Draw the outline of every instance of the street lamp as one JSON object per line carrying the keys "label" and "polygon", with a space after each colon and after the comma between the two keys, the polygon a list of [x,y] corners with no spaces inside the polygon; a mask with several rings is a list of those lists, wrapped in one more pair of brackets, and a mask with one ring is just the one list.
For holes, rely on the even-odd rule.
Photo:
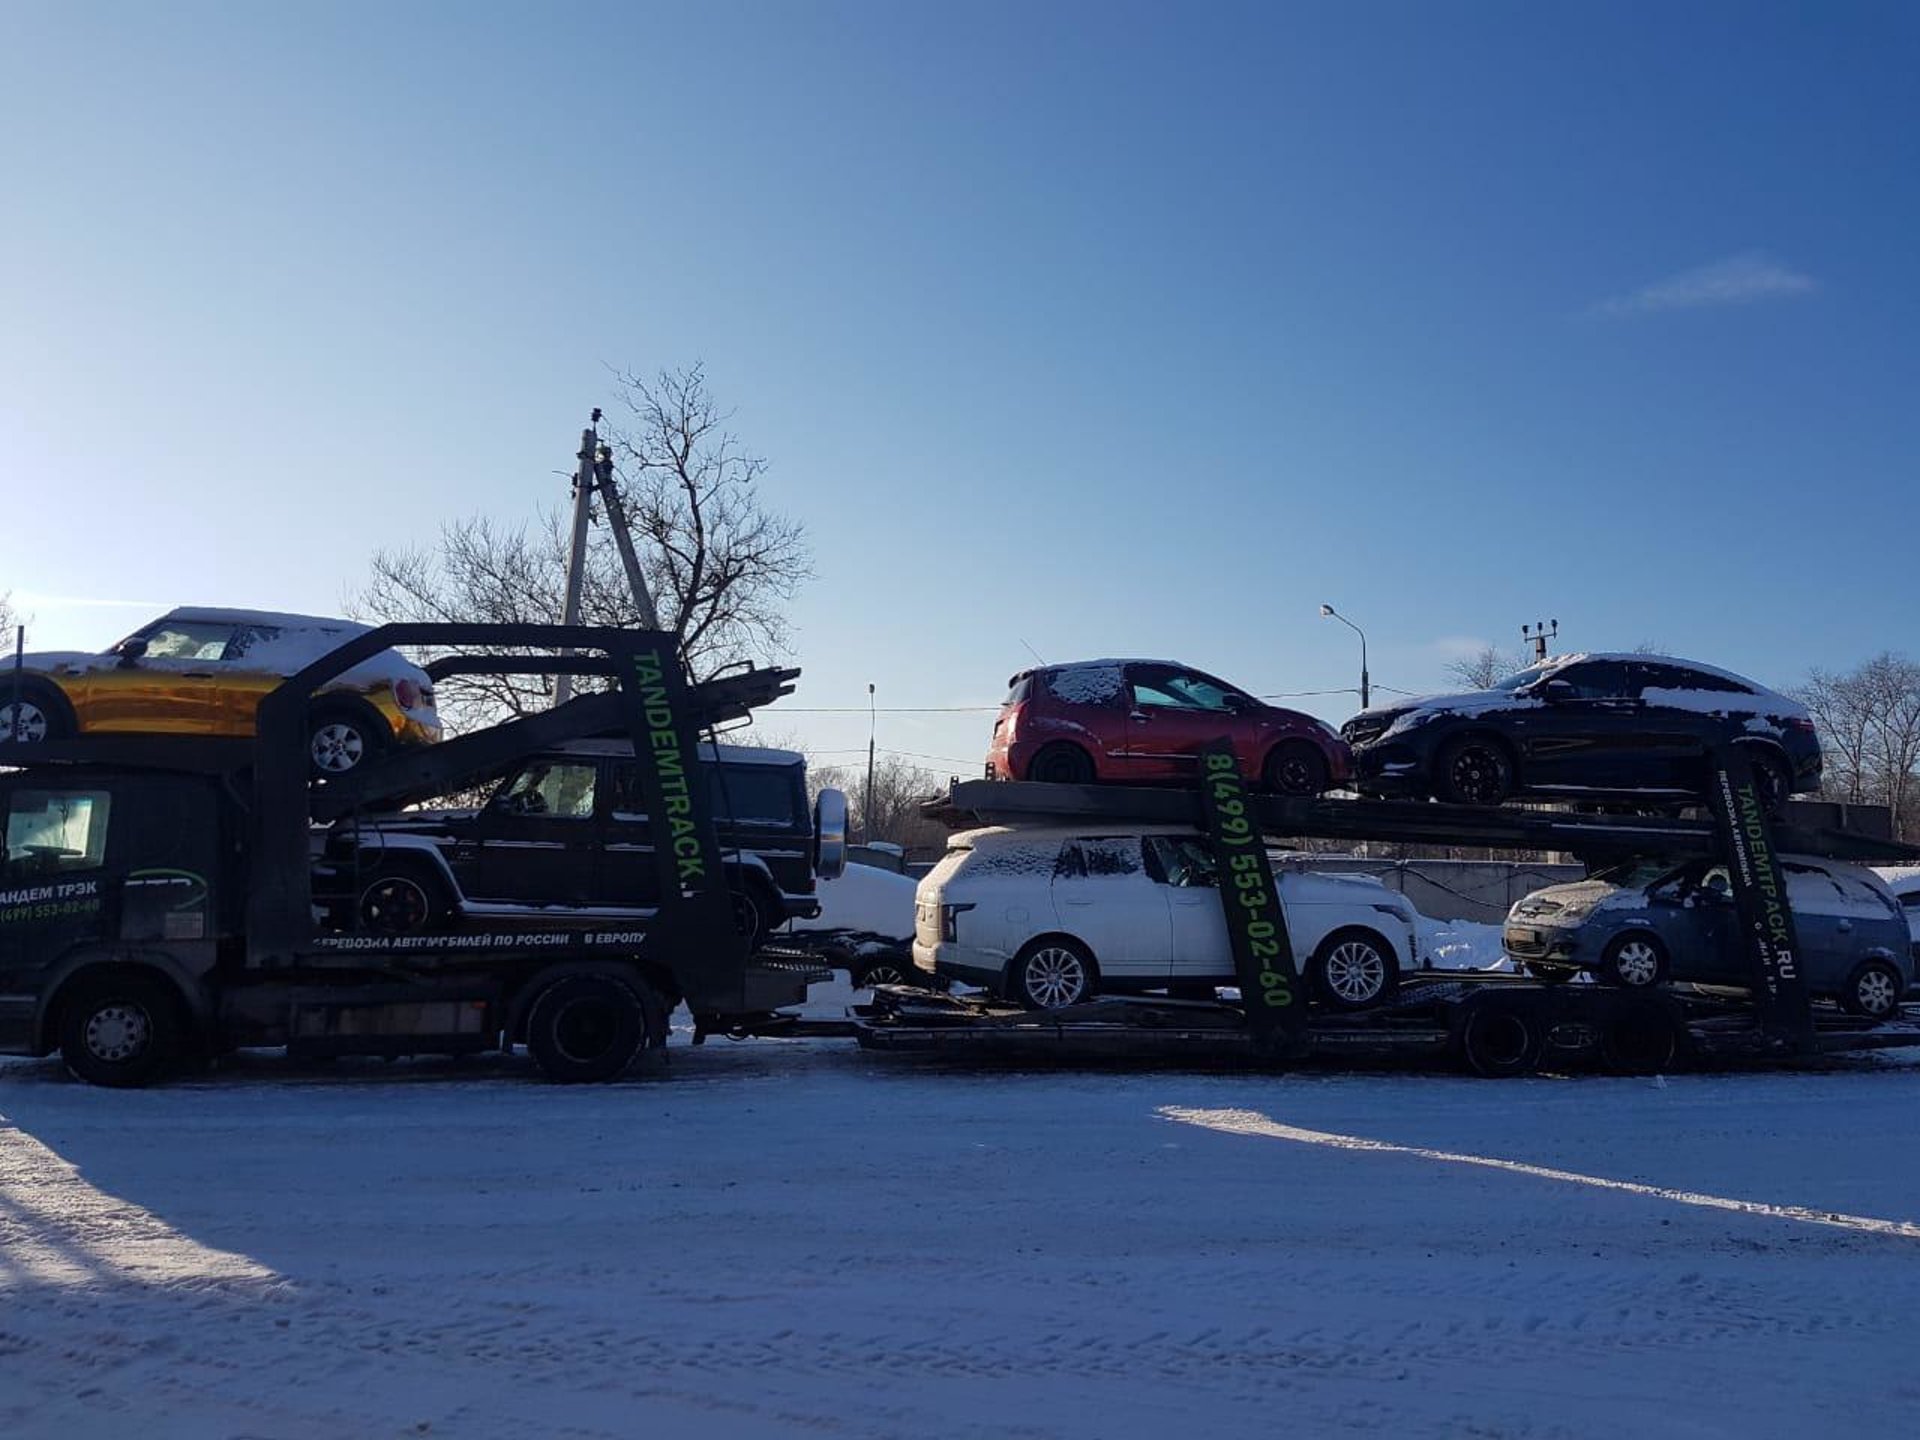
{"label": "street lamp", "polygon": [[1362,665],[1360,692],[1361,707],[1363,711],[1370,707],[1370,685],[1368,673],[1365,635],[1363,630],[1346,617],[1341,615],[1329,604],[1321,603],[1319,612],[1323,618],[1333,618],[1353,629],[1360,638]]}

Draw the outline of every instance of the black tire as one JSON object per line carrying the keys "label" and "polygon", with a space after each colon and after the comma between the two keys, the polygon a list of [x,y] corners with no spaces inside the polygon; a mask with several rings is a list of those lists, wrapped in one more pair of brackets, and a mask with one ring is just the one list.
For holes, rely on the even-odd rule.
{"label": "black tire", "polygon": [[1485,807],[1499,806],[1513,795],[1515,787],[1515,772],[1511,755],[1501,741],[1487,734],[1469,734],[1447,741],[1439,750],[1433,778],[1435,792],[1444,802]]}
{"label": "black tire", "polygon": [[1782,811],[1792,794],[1792,780],[1790,768],[1784,758],[1770,747],[1750,744],[1743,748],[1751,769],[1760,803],[1769,816],[1778,816]]}
{"label": "black tire", "polygon": [[1843,1008],[1853,1015],[1878,1021],[1897,1017],[1905,990],[1905,981],[1898,968],[1889,961],[1875,958],[1862,962],[1850,975],[1839,998]]}
{"label": "black tire", "polygon": [[409,869],[397,869],[374,875],[362,889],[356,905],[358,928],[372,933],[398,935],[415,933],[429,929],[444,916],[448,908],[443,887],[436,881]]}
{"label": "black tire", "polygon": [[534,1001],[526,1022],[526,1044],[537,1065],[548,1078],[558,1083],[585,1083],[610,1081],[624,1074],[654,1031],[645,1002],[630,984],[609,976],[586,975],[562,978],[548,985]]}
{"label": "black tire", "polygon": [[1470,1007],[1457,1039],[1461,1060],[1472,1073],[1487,1078],[1514,1078],[1532,1073],[1537,1068],[1543,1044],[1540,1028],[1534,1017],[1517,1005],[1502,1002],[1498,997],[1489,997]]}
{"label": "black tire", "polygon": [[1392,947],[1378,933],[1357,927],[1334,932],[1324,939],[1309,961],[1309,978],[1316,1000],[1336,1010],[1355,1011],[1375,1007],[1391,1000],[1399,988],[1398,964]]}
{"label": "black tire", "polygon": [[730,891],[735,927],[745,940],[749,954],[755,953],[765,941],[778,913],[772,898],[761,885],[750,881]]}
{"label": "black tire", "polygon": [[1578,972],[1575,967],[1544,962],[1529,961],[1524,963],[1525,972],[1528,977],[1540,983],[1548,985],[1559,985],[1568,983],[1574,979]]}
{"label": "black tire", "polygon": [[1658,1003],[1635,1002],[1623,1004],[1601,1032],[1600,1056],[1603,1067],[1611,1074],[1634,1076],[1661,1074],[1670,1067],[1678,1053],[1679,1033],[1673,1016]]}
{"label": "black tire", "polygon": [[1029,764],[1026,778],[1031,781],[1066,784],[1092,784],[1096,778],[1094,760],[1083,748],[1069,742],[1054,742],[1042,747]]}
{"label": "black tire", "polygon": [[77,981],[74,989],[61,999],[58,1027],[62,1057],[71,1073],[87,1083],[116,1088],[135,1088],[149,1084],[173,1066],[183,1053],[189,1033],[181,997],[171,983],[156,974],[130,971]]}
{"label": "black tire", "polygon": [[1263,778],[1266,788],[1276,793],[1294,796],[1317,796],[1328,788],[1331,776],[1328,762],[1319,748],[1306,741],[1288,741],[1279,745],[1268,755],[1263,772]]}
{"label": "black tire", "polygon": [[[18,703],[20,726],[20,742],[29,744],[64,739],[75,733],[76,726],[71,708],[60,693],[42,684],[29,684],[22,687]],[[11,679],[0,669],[0,745],[13,743],[15,736],[16,703]]]}
{"label": "black tire", "polygon": [[1038,1011],[1059,1009],[1088,1000],[1097,992],[1097,973],[1091,955],[1082,944],[1065,937],[1052,936],[1033,941],[1020,952],[1009,966],[1006,989],[1008,999],[1026,1008]]}
{"label": "black tire", "polygon": [[336,703],[314,708],[308,726],[310,774],[320,778],[341,776],[353,772],[364,762],[377,756],[386,748],[390,735],[385,723],[370,709]]}
{"label": "black tire", "polygon": [[1669,958],[1666,948],[1657,936],[1647,931],[1625,931],[1607,943],[1596,971],[1596,977],[1601,983],[1626,989],[1639,990],[1650,989],[1664,983],[1669,976]]}

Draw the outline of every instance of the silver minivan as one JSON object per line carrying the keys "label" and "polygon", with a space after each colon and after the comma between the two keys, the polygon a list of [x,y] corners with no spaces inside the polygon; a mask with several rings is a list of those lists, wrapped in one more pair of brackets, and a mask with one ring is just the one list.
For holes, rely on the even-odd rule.
{"label": "silver minivan", "polygon": [[[1726,865],[1700,860],[1676,867],[1670,860],[1641,860],[1598,871],[1584,881],[1547,887],[1525,897],[1510,910],[1502,938],[1507,953],[1540,979],[1555,980],[1586,970],[1603,983],[1637,988],[1672,981],[1741,985],[1752,983]],[[1879,1019],[1893,1014],[1913,983],[1914,958],[1903,910],[1883,880],[1866,867],[1813,857],[1782,856],[1804,973],[1813,995],[1832,998],[1854,1013]]]}

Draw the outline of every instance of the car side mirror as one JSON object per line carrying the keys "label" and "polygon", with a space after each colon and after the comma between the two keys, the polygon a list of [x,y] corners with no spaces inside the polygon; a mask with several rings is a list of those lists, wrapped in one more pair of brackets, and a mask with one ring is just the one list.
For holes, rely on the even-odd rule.
{"label": "car side mirror", "polygon": [[133,637],[121,643],[114,652],[118,658],[118,668],[133,668],[148,651],[149,643],[145,638]]}
{"label": "car side mirror", "polygon": [[1571,682],[1561,679],[1548,679],[1534,692],[1550,703],[1570,700],[1577,697],[1577,689]]}

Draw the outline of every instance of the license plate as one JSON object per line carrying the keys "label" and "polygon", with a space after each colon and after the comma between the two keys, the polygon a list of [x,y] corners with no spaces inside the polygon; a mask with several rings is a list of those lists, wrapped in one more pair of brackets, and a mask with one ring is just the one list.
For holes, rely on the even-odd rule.
{"label": "license plate", "polygon": [[1520,944],[1531,945],[1539,943],[1541,937],[1537,930],[1525,928],[1512,928],[1507,931],[1508,937],[1513,941]]}

